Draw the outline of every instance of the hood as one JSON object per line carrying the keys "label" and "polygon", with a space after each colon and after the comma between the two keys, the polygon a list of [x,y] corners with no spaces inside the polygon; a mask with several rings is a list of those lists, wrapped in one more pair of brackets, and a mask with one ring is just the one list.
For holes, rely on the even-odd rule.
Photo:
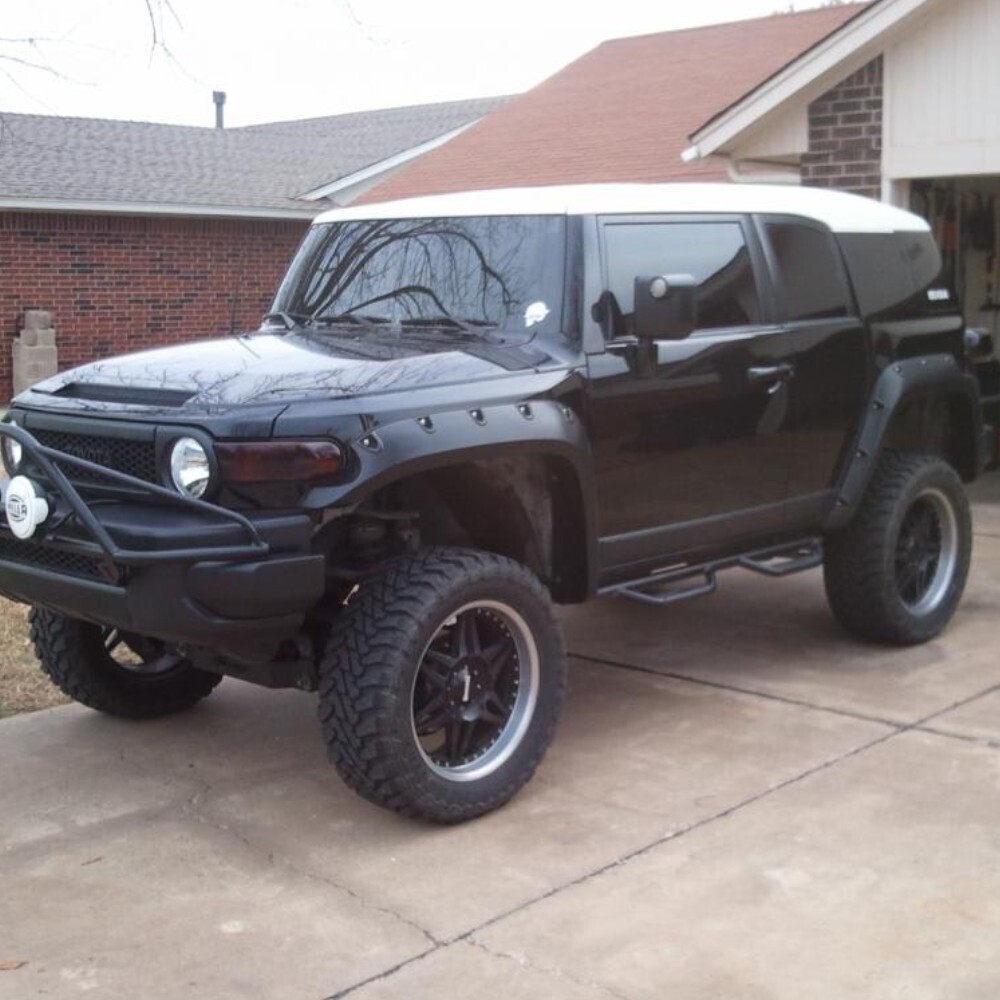
{"label": "hood", "polygon": [[505,375],[506,370],[532,368],[540,359],[529,359],[529,363],[506,363],[496,347],[443,342],[418,348],[385,338],[369,341],[348,337],[290,333],[248,335],[181,345],[98,361],[63,373],[37,384],[17,399],[29,405],[65,400],[92,410],[106,406],[177,411],[221,411],[241,404],[281,404],[310,399],[342,399],[456,384]]}

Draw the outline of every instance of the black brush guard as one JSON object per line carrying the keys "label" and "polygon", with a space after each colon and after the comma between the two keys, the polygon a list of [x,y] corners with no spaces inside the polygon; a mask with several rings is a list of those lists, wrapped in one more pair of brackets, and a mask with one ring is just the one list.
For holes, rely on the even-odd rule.
{"label": "black brush guard", "polygon": [[[307,515],[266,513],[250,516],[176,493],[166,488],[40,444],[29,432],[12,423],[0,423],[0,440],[11,438],[24,450],[17,474],[25,474],[50,495],[50,514],[32,538],[17,540],[7,525],[5,509],[0,520],[0,537],[7,555],[0,551],[0,592],[12,599],[49,608],[64,614],[171,641],[201,645],[256,661],[269,655],[277,643],[297,633],[306,612],[321,598],[326,584],[324,558],[309,551],[312,525]],[[107,483],[103,496],[88,503],[60,466],[92,473]],[[65,553],[91,560],[101,571],[93,577],[59,570],[58,559],[33,559],[48,553]],[[101,493],[103,486],[87,483],[86,493]],[[14,550],[25,558],[10,557]]]}

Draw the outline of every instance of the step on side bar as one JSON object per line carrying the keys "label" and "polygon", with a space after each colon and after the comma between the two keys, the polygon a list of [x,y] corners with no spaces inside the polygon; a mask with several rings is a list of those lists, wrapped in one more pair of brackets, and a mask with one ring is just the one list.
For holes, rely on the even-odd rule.
{"label": "step on side bar", "polygon": [[722,570],[737,567],[772,577],[780,577],[807,570],[823,564],[822,541],[817,536],[699,564],[670,567],[637,579],[600,588],[598,596],[617,596],[656,606],[664,606],[688,599],[714,593],[717,588],[717,573]]}

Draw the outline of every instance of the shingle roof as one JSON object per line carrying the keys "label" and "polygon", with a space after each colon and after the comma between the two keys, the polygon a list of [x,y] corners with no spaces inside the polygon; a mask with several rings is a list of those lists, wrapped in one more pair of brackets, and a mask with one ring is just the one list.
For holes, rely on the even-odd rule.
{"label": "shingle roof", "polygon": [[397,108],[222,130],[120,121],[0,113],[0,200],[99,202],[227,208],[242,210],[295,209],[306,215],[320,211],[326,203],[297,201],[302,194],[466,125],[501,106],[507,98],[493,98]]}
{"label": "shingle roof", "polygon": [[865,4],[847,4],[792,14],[777,14],[758,19],[609,41],[601,45],[446,144],[413,161],[361,200],[373,201],[461,190],[574,183],[726,179],[725,168],[716,162],[682,163],[681,156],[694,130],[863,10]]}

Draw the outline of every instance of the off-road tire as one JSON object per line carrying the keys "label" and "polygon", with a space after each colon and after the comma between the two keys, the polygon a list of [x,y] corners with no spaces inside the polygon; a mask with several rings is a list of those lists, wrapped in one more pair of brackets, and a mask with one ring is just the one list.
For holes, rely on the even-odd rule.
{"label": "off-road tire", "polygon": [[[369,801],[406,816],[442,823],[456,823],[487,813],[505,803],[530,779],[552,739],[565,690],[566,664],[564,642],[547,592],[530,570],[506,557],[471,550],[434,548],[388,562],[377,575],[362,582],[333,628],[319,669],[320,718],[329,756],[347,785]],[[447,700],[440,712],[477,712],[477,696],[483,706],[497,706],[497,694],[484,692],[491,683],[499,690],[498,672],[507,677],[512,670],[518,679],[506,695],[507,722],[476,716],[475,723],[449,722],[443,732],[449,734],[467,726],[487,741],[479,757],[439,763],[425,745],[427,733],[417,734],[435,701]],[[483,634],[495,640],[499,654],[483,652],[481,659],[456,657],[449,668],[438,665],[457,650],[482,649]],[[418,708],[429,670],[440,691]],[[469,646],[457,634],[471,622],[474,637]],[[445,736],[446,746],[435,751],[442,759],[451,755],[451,736]],[[503,669],[486,664],[488,654],[504,662]]]}
{"label": "off-road tire", "polygon": [[[42,668],[59,688],[76,701],[103,713],[133,719],[150,719],[186,710],[208,695],[221,682],[222,676],[196,669],[187,661],[175,655],[162,671],[146,673],[124,666],[115,659],[105,646],[106,629],[41,608],[32,608],[29,615],[31,640]],[[136,650],[147,649],[162,656],[168,648],[149,640],[131,637],[130,643]]]}
{"label": "off-road tire", "polygon": [[[924,642],[936,636],[950,621],[964,590],[971,554],[972,535],[970,511],[963,484],[953,468],[937,457],[887,451],[882,457],[859,509],[846,527],[829,535],[825,541],[824,580],[829,605],[837,621],[847,630],[863,638],[887,644],[908,645]],[[920,573],[914,574],[911,566],[922,558],[926,566]],[[921,539],[926,554],[920,557]]]}

